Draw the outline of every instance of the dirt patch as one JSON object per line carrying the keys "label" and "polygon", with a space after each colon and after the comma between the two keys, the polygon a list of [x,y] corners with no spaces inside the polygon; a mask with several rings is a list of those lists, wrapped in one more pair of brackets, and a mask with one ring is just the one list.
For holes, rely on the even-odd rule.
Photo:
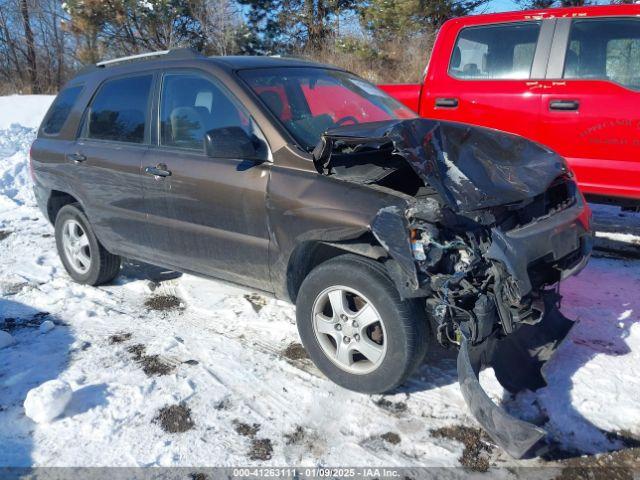
{"label": "dirt patch", "polygon": [[144,373],[148,376],[159,376],[169,374],[175,370],[175,365],[169,363],[164,360],[158,355],[146,355],[146,347],[141,344],[136,344],[129,347],[127,350],[132,355],[134,360],[139,363],[142,368]]}
{"label": "dirt patch", "polygon": [[144,355],[140,361],[143,371],[147,376],[158,376],[167,375],[171,373],[175,368],[175,366],[164,361],[160,356],[156,355]]}
{"label": "dirt patch", "polygon": [[621,450],[594,455],[585,455],[578,451],[572,450],[566,450],[557,445],[543,456],[543,460],[559,462],[562,467],[562,472],[555,478],[563,480],[575,480],[587,478],[614,480],[631,480],[640,468],[640,442],[634,435],[627,431],[615,432],[602,431],[613,442],[620,442],[625,447]]}
{"label": "dirt patch", "polygon": [[110,336],[109,339],[110,344],[117,344],[122,343],[131,339],[132,337],[132,333],[128,332],[121,332]]}
{"label": "dirt patch", "polygon": [[294,361],[298,360],[309,359],[308,355],[302,344],[296,342],[292,342],[282,351],[282,355],[286,358]]}
{"label": "dirt patch", "polygon": [[0,320],[0,330],[5,330],[3,331],[11,332],[17,328],[17,324],[16,319],[11,317],[7,317]]}
{"label": "dirt patch", "polygon": [[3,241],[13,233],[12,231],[4,230],[0,230],[0,241]]}
{"label": "dirt patch", "polygon": [[223,410],[227,410],[230,408],[231,404],[230,400],[228,398],[224,398],[218,402],[214,405],[214,409],[219,411]]}
{"label": "dirt patch", "polygon": [[485,472],[489,470],[489,456],[494,448],[490,441],[489,437],[480,429],[457,425],[458,426],[445,427],[435,430],[430,430],[433,437],[445,438],[461,442],[464,446],[463,455],[458,459],[462,466],[474,471]]}
{"label": "dirt patch", "polygon": [[190,359],[183,362],[182,363],[192,366],[198,365],[200,363],[196,360],[194,359]]}
{"label": "dirt patch", "polygon": [[162,407],[154,421],[160,424],[161,428],[166,432],[171,433],[180,433],[185,432],[193,428],[195,424],[191,418],[191,410],[184,404]]}
{"label": "dirt patch", "polygon": [[138,361],[142,360],[141,359],[144,355],[146,351],[146,347],[142,344],[136,344],[131,346],[126,350],[133,356],[134,360]]}
{"label": "dirt patch", "polygon": [[605,478],[608,480],[632,480],[634,477],[634,471],[637,472],[640,467],[640,448],[632,448],[614,452],[606,453],[595,456],[584,456],[567,459],[562,461],[563,467],[562,472],[555,479],[566,480],[581,480],[585,478]]}
{"label": "dirt patch", "polygon": [[2,295],[14,295],[21,292],[23,289],[29,285],[28,282],[16,282],[0,281],[0,291]]}
{"label": "dirt patch", "polygon": [[147,299],[144,304],[148,309],[158,311],[169,311],[181,308],[181,300],[177,296],[173,295],[157,295]]}
{"label": "dirt patch", "polygon": [[[40,311],[26,318],[20,318],[6,317],[0,320],[0,329],[10,332],[22,328],[39,328],[42,323],[50,316],[49,312]],[[54,321],[55,325],[66,325],[56,320]]]}
{"label": "dirt patch", "polygon": [[267,304],[267,300],[263,297],[257,294],[253,293],[244,295],[244,297],[251,305],[256,313],[259,313],[262,309]]}
{"label": "dirt patch", "polygon": [[284,433],[285,443],[288,445],[300,444],[304,440],[306,436],[305,430],[302,426],[298,425],[294,430],[295,431],[285,434]]}
{"label": "dirt patch", "polygon": [[393,445],[397,445],[401,442],[401,438],[400,437],[397,433],[393,432],[387,432],[383,434],[382,433],[381,437],[383,440]]}
{"label": "dirt patch", "polygon": [[407,411],[407,404],[403,402],[393,402],[388,400],[384,398],[381,398],[375,402],[376,405],[384,410],[394,414],[399,414],[403,413]]}
{"label": "dirt patch", "polygon": [[38,323],[39,324],[43,322],[50,314],[50,313],[45,311],[41,311],[36,313],[31,317],[32,322]]}
{"label": "dirt patch", "polygon": [[626,449],[640,449],[640,440],[634,434],[627,430],[623,430],[619,432],[610,432],[602,431],[607,437],[610,441],[615,442],[617,441],[622,443]]}
{"label": "dirt patch", "polygon": [[251,425],[237,420],[233,421],[235,431],[240,435],[247,437],[254,438],[257,433],[260,429],[260,424],[256,423]]}
{"label": "dirt patch", "polygon": [[249,459],[254,460],[259,460],[263,461],[268,460],[272,458],[273,449],[272,444],[270,439],[254,439],[252,441],[251,448],[249,452]]}

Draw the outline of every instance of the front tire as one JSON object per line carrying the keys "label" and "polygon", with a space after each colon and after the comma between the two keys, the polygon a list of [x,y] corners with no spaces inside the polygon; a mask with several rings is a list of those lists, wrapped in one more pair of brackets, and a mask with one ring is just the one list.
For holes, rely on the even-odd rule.
{"label": "front tire", "polygon": [[392,390],[404,382],[425,357],[427,341],[427,327],[424,312],[417,301],[401,299],[393,282],[388,276],[383,266],[377,262],[353,255],[342,255],[319,265],[305,278],[297,297],[296,307],[297,325],[302,342],[315,365],[332,381],[345,388],[364,393],[383,393]]}
{"label": "front tire", "polygon": [[109,253],[100,243],[97,239],[84,212],[80,209],[78,204],[70,204],[61,208],[56,217],[55,224],[55,234],[57,249],[64,267],[73,280],[81,284],[98,285],[109,282],[115,278],[120,270],[121,260],[119,256]]}

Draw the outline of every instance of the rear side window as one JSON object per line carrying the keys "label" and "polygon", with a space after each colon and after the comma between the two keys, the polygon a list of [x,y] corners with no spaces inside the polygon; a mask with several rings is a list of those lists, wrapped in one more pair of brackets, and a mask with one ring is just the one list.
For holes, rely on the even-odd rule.
{"label": "rear side window", "polygon": [[45,120],[43,126],[44,133],[52,135],[58,134],[62,128],[68,117],[70,112],[74,105],[83,87],[81,86],[73,86],[75,87],[70,87],[60,92],[53,103],[49,114]]}
{"label": "rear side window", "polygon": [[148,114],[148,105],[152,82],[152,74],[134,77],[122,78],[105,82],[99,89],[90,106],[86,117],[85,136],[92,139],[106,140],[133,143],[143,143],[145,138],[145,131]]}
{"label": "rear side window", "polygon": [[563,78],[570,79],[592,79],[609,80],[634,89],[640,89],[640,21],[632,19],[595,19],[591,20],[576,20],[572,26],[565,61]]}
{"label": "rear side window", "polygon": [[449,65],[449,74],[455,78],[477,80],[504,79],[530,79],[533,62],[538,38],[541,26],[541,22],[529,22],[512,24],[471,27],[463,29],[458,36]]}

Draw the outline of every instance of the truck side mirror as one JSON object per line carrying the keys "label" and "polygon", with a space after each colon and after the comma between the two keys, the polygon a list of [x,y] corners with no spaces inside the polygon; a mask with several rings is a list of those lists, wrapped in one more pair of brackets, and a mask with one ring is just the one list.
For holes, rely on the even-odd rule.
{"label": "truck side mirror", "polygon": [[243,128],[235,126],[230,126],[207,131],[204,138],[204,144],[206,155],[210,157],[246,159],[263,161],[267,161],[267,147],[266,143],[255,135],[247,132]]}

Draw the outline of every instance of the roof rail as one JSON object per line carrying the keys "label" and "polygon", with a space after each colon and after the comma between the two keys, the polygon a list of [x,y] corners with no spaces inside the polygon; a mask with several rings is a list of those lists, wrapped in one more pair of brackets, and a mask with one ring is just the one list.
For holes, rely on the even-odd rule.
{"label": "roof rail", "polygon": [[96,67],[104,67],[117,64],[124,63],[136,60],[153,58],[154,57],[166,56],[168,58],[195,58],[200,57],[203,55],[191,48],[179,48],[175,49],[151,52],[150,52],[107,60],[96,63]]}

